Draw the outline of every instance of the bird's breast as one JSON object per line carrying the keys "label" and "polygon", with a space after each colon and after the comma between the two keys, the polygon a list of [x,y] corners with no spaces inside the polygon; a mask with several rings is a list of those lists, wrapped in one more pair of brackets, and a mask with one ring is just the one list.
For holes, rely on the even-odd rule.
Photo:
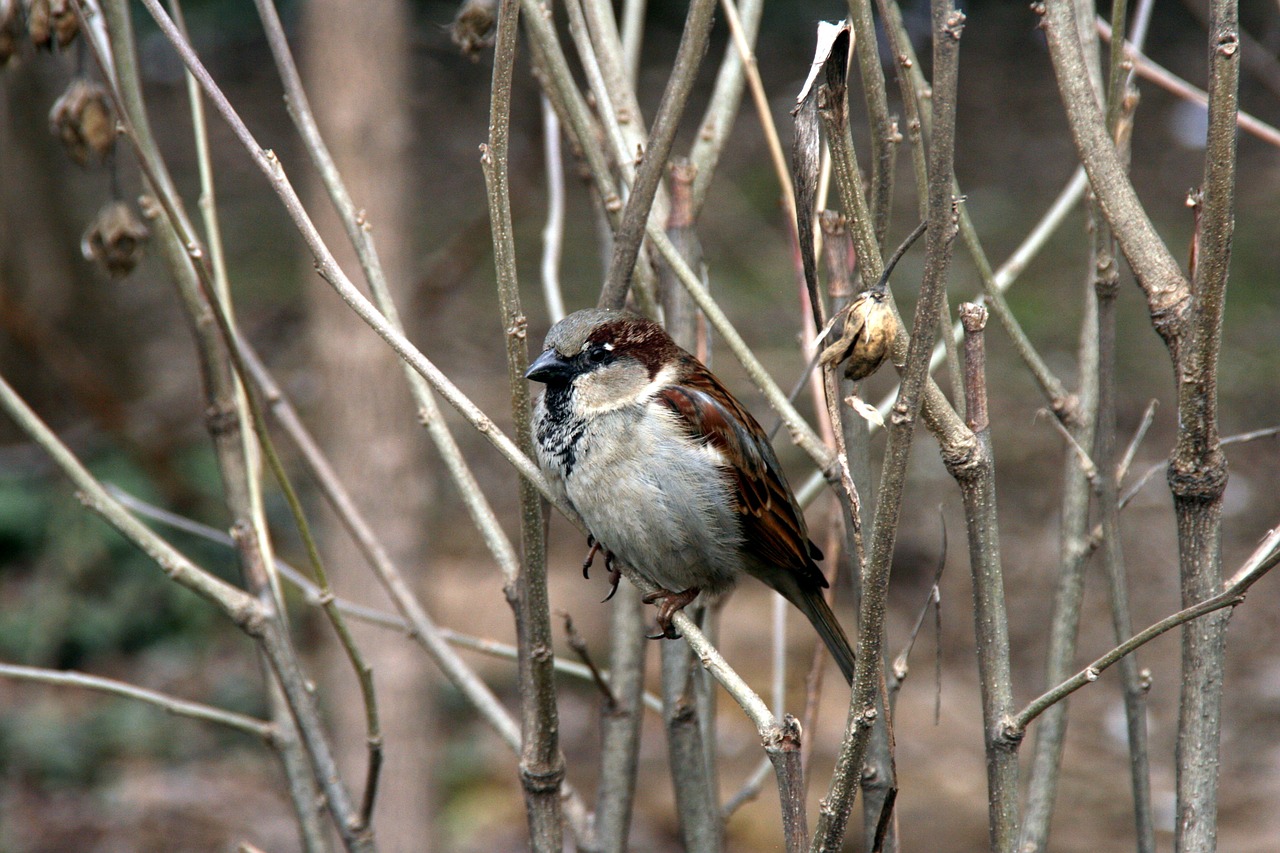
{"label": "bird's breast", "polygon": [[741,568],[741,532],[728,481],[717,454],[677,432],[660,407],[634,407],[604,414],[585,422],[572,442],[572,463],[563,467],[566,493],[596,538],[616,556],[663,586],[675,590],[697,586],[714,591],[728,586]]}

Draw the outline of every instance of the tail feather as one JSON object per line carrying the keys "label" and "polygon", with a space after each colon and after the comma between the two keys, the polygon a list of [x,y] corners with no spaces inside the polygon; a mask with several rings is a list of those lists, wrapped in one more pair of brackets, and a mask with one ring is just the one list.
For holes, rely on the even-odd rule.
{"label": "tail feather", "polygon": [[[844,630],[824,598],[821,587],[809,577],[804,577],[798,572],[759,562],[750,561],[745,565],[748,571],[780,594],[804,614],[823,641],[847,682],[852,686],[855,666],[855,653]],[[826,585],[817,566],[810,563],[812,574],[822,585]]]}
{"label": "tail feather", "polygon": [[845,632],[819,590],[803,591],[794,598],[788,597],[806,616],[821,638],[840,669],[846,681],[852,686],[855,663],[855,655]]}

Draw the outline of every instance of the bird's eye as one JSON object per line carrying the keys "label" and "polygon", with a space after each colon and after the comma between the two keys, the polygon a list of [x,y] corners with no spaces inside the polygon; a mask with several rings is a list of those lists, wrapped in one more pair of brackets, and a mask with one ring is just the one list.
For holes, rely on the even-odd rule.
{"label": "bird's eye", "polygon": [[594,364],[602,364],[610,360],[612,355],[611,349],[605,345],[597,345],[590,348],[587,353],[587,357],[590,362]]}

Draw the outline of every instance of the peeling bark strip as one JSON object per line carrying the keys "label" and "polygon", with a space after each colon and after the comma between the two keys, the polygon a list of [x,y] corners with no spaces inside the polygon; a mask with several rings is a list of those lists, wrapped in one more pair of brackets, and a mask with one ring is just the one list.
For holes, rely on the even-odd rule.
{"label": "peeling bark strip", "polygon": [[[801,258],[816,330],[822,328],[820,295],[818,290],[814,241],[814,208],[818,181],[821,144],[818,105],[819,92],[825,88],[835,92],[843,99],[846,88],[849,55],[852,49],[852,30],[847,20],[838,24],[819,22],[817,44],[813,62],[792,114],[795,118],[792,163],[798,236]],[[815,85],[820,72],[826,86]]]}

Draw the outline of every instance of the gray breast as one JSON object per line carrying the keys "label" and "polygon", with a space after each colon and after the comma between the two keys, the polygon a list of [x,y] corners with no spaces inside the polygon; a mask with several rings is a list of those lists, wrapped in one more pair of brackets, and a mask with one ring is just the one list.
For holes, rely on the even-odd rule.
{"label": "gray breast", "polygon": [[[578,508],[593,535],[617,557],[668,590],[677,591],[697,586],[712,594],[726,589],[741,571],[739,522],[731,501],[728,481],[711,454],[701,451],[682,437],[658,428],[660,424],[637,405],[598,416],[575,440],[571,466],[564,472],[567,497]],[[603,434],[611,437],[608,442],[600,440]]]}

